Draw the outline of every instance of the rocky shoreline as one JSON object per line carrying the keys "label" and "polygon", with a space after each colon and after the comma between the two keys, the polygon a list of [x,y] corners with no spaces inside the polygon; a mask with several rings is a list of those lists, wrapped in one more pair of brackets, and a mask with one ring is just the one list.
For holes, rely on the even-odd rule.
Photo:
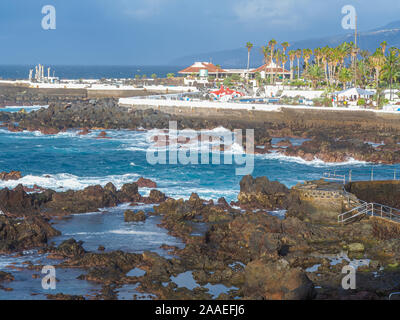
{"label": "rocky shoreline", "polygon": [[[152,109],[137,109],[118,106],[118,99],[110,98],[89,99],[78,96],[61,95],[48,102],[50,107],[29,113],[12,113],[0,112],[0,120],[2,127],[15,132],[26,130],[31,131],[39,131],[45,134],[55,134],[72,129],[81,130],[79,134],[86,134],[95,129],[106,129],[150,130],[155,128],[162,129],[168,128],[170,120],[178,121],[178,129],[213,129],[221,126],[230,130],[237,129],[245,130],[251,128],[255,131],[255,153],[260,154],[276,152],[286,156],[299,157],[307,161],[318,159],[327,162],[344,162],[350,159],[375,163],[393,164],[400,162],[400,126],[397,118],[380,117],[372,113],[358,114],[334,112],[310,111],[305,112],[284,109],[280,112],[256,113],[249,111],[237,112],[226,115],[223,111],[219,116],[191,113],[174,114]],[[5,97],[0,95],[0,104],[13,99],[18,104],[22,104],[15,93]],[[299,146],[293,146],[288,138],[297,138],[307,139]],[[272,138],[287,138],[278,145],[272,145]],[[32,88],[31,96],[35,97],[35,92]]]}
{"label": "rocky shoreline", "polygon": [[[56,268],[79,268],[87,272],[78,278],[101,284],[103,289],[93,299],[116,299],[118,288],[124,285],[137,285],[137,291],[147,294],[156,299],[325,299],[386,299],[391,292],[398,290],[399,264],[400,226],[375,218],[366,218],[348,225],[339,225],[329,212],[337,213],[337,204],[344,200],[336,197],[336,203],[305,200],[301,193],[303,186],[288,189],[283,185],[264,177],[255,178],[247,176],[242,179],[237,202],[228,203],[222,198],[215,203],[211,200],[202,199],[195,193],[187,200],[168,198],[155,189],[148,197],[139,196],[137,183],[127,184],[118,190],[110,184],[105,187],[96,186],[80,191],[56,192],[49,190],[39,193],[27,194],[20,185],[13,190],[4,189],[0,191],[0,251],[4,253],[17,253],[23,250],[35,248],[60,262]],[[172,254],[174,258],[167,258],[153,252],[145,252],[141,254],[118,251],[102,252],[88,252],[74,239],[66,240],[57,247],[50,244],[50,239],[60,233],[52,227],[50,218],[63,217],[72,214],[95,211],[99,208],[115,206],[122,202],[135,203],[155,203],[153,211],[132,213],[141,216],[155,215],[161,218],[161,227],[185,243],[184,248],[160,246]],[[357,272],[357,289],[345,291],[341,288],[342,268],[355,259],[369,260],[367,264],[359,266]],[[181,274],[190,274],[199,286],[191,290],[177,286],[171,279]],[[207,284],[224,286],[228,289],[217,297],[213,297],[204,286]],[[86,296],[48,295],[48,299],[86,299]],[[281,218],[271,215],[270,210],[286,210],[286,217]],[[1,273],[0,283],[14,280],[11,274]],[[144,274],[139,276],[128,276],[129,271],[136,268],[142,270]],[[40,272],[41,266],[28,263],[26,268]],[[192,232],[199,228],[203,230],[200,234]],[[398,190],[393,188],[393,195],[398,195]],[[313,182],[324,187],[324,182]]]}

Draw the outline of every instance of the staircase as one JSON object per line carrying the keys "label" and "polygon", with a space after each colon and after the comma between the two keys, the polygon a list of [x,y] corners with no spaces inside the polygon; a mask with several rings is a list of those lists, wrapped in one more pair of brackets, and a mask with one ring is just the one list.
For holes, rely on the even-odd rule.
{"label": "staircase", "polygon": [[355,207],[348,211],[339,215],[338,216],[338,222],[344,224],[354,222],[360,219],[364,216],[369,215],[367,216],[378,217],[393,222],[400,223],[400,209],[394,208],[380,204],[374,203],[368,203],[360,201],[360,205]]}

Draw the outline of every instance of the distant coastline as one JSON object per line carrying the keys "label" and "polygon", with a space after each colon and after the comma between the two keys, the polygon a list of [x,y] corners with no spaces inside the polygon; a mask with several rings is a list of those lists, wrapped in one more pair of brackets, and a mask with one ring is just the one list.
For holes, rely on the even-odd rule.
{"label": "distant coastline", "polygon": [[[56,76],[65,79],[90,79],[113,78],[134,78],[136,74],[141,76],[145,75],[149,76],[154,73],[161,78],[165,78],[168,73],[175,73],[183,68],[179,66],[137,66],[133,65],[127,66],[95,66],[73,65],[50,65],[51,69],[56,71]],[[16,80],[27,79],[32,65],[0,65],[0,79],[11,80]]]}

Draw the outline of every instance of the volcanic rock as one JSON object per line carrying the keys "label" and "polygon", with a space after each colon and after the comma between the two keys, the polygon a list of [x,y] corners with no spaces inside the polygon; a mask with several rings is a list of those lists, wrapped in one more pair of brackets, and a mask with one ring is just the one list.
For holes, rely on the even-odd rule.
{"label": "volcanic rock", "polygon": [[12,171],[10,172],[0,172],[0,180],[6,181],[13,180],[18,180],[22,178],[21,172],[19,171]]}
{"label": "volcanic rock", "polygon": [[146,179],[142,177],[140,177],[136,183],[137,184],[139,188],[157,188],[157,184],[153,181],[149,179]]}
{"label": "volcanic rock", "polygon": [[136,212],[136,213],[131,210],[126,210],[124,213],[124,221],[127,222],[139,222],[144,221],[146,220],[146,216],[144,211],[140,211]]}

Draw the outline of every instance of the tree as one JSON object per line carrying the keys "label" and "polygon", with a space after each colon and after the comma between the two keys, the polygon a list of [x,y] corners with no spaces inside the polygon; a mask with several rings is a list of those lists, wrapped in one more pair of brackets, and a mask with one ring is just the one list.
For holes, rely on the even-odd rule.
{"label": "tree", "polygon": [[175,77],[175,74],[173,73],[168,73],[167,76],[168,79],[171,79]]}
{"label": "tree", "polygon": [[386,51],[387,45],[387,41],[383,41],[380,45],[382,52],[382,53],[384,56]]}
{"label": "tree", "polygon": [[324,77],[324,73],[321,67],[316,64],[315,64],[308,68],[305,75],[306,77],[307,78],[312,81],[312,87],[315,88],[318,82],[322,80]]}
{"label": "tree", "polygon": [[155,80],[157,77],[157,76],[154,72],[151,76],[151,78]]}
{"label": "tree", "polygon": [[[274,50],[277,43],[278,42],[274,39],[271,39],[268,44],[269,45],[271,54],[270,55],[270,65],[272,69],[272,67],[274,54]],[[274,73],[273,71],[271,77],[275,78],[274,77]]]}
{"label": "tree", "polygon": [[247,42],[246,47],[248,50],[248,57],[247,70],[249,70],[250,66],[250,54],[252,47],[253,49],[253,44],[251,42]]}
{"label": "tree", "polygon": [[300,77],[300,59],[302,56],[302,51],[301,49],[297,49],[296,52],[297,64],[298,80]]}
{"label": "tree", "polygon": [[342,68],[339,73],[339,77],[338,75],[339,80],[343,85],[344,90],[348,89],[347,88],[347,83],[351,81],[353,77],[353,73],[352,73],[351,69],[347,68]]}
{"label": "tree", "polygon": [[399,53],[398,49],[397,49],[393,47],[391,48],[390,48],[385,60],[385,65],[384,63],[383,69],[382,78],[387,81],[389,82],[390,90],[390,100],[392,100],[392,93],[393,81],[397,81],[400,75],[400,59],[398,55]]}
{"label": "tree", "polygon": [[383,54],[382,50],[377,49],[375,53],[374,54],[370,56],[370,61],[371,65],[375,71],[376,87],[379,88],[379,83],[380,75],[381,71],[385,64],[385,57]]}
{"label": "tree", "polygon": [[271,62],[270,60],[272,66],[273,61],[274,51],[275,45],[276,47],[277,41],[274,39],[273,39],[269,41],[268,45],[270,48],[271,55],[270,56]]}
{"label": "tree", "polygon": [[224,79],[223,84],[225,87],[231,87],[233,85],[231,77],[228,77]]}
{"label": "tree", "polygon": [[290,76],[290,80],[293,80],[293,76],[294,76],[293,72],[294,72],[293,68],[293,64],[296,57],[296,52],[293,50],[291,50],[287,53],[289,54],[290,66],[290,70],[291,74]]}
{"label": "tree", "polygon": [[[287,55],[286,54],[287,48],[291,46],[290,45],[288,42],[283,42],[281,45],[283,49],[283,56]],[[285,69],[285,65],[283,62],[282,68]],[[287,62],[287,59],[286,60]]]}
{"label": "tree", "polygon": [[303,52],[303,57],[306,67],[305,73],[306,72],[307,72],[309,64],[309,60],[310,60],[312,54],[312,50],[310,49],[304,49]]}

